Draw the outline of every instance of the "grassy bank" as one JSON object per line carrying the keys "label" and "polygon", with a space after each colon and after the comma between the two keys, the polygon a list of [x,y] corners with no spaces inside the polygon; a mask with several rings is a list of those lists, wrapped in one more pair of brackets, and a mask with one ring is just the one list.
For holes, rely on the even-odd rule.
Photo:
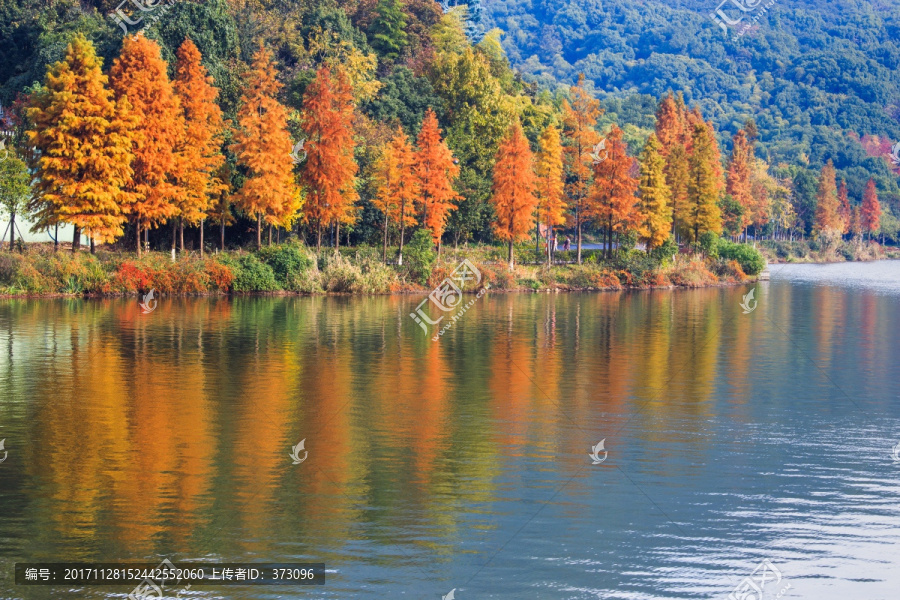
{"label": "grassy bank", "polygon": [[698,287],[745,281],[763,267],[761,256],[747,262],[753,251],[724,256],[682,255],[655,258],[637,250],[619,253],[613,258],[605,261],[598,251],[585,251],[583,265],[574,264],[574,252],[558,252],[554,266],[538,263],[539,256],[531,246],[516,247],[517,265],[511,272],[505,260],[506,249],[488,246],[442,250],[440,257],[429,247],[411,245],[404,249],[404,265],[382,263],[381,248],[361,247],[323,250],[318,256],[305,246],[286,244],[255,251],[239,250],[200,257],[194,253],[181,255],[173,262],[168,253],[152,252],[139,258],[132,254],[99,250],[93,255],[87,252],[53,252],[51,246],[29,245],[22,252],[0,252],[0,296],[100,295],[122,295],[155,290],[160,293],[174,295],[246,293],[334,293],[373,294],[427,291],[444,280],[464,258],[470,260],[482,274],[481,288],[488,285],[495,291],[605,290],[675,286]]}
{"label": "grassy bank", "polygon": [[900,259],[900,248],[884,246],[876,242],[865,242],[858,238],[849,240],[826,240],[767,241],[759,242],[758,247],[769,263],[827,263],[851,261],[867,261],[885,259]]}

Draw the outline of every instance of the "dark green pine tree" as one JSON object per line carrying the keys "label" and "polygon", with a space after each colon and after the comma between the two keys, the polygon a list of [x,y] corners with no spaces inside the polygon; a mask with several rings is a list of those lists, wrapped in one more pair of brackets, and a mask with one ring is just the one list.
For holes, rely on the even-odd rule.
{"label": "dark green pine tree", "polygon": [[371,46],[384,58],[391,61],[396,60],[408,43],[408,37],[406,32],[407,22],[407,16],[403,9],[402,0],[379,0],[375,10],[377,15],[370,28]]}

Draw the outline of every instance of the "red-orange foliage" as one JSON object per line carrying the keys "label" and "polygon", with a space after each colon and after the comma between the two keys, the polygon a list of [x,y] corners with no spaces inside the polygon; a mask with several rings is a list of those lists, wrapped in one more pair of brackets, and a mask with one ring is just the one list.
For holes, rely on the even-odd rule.
{"label": "red-orange foliage", "polygon": [[835,178],[836,172],[830,159],[820,173],[817,197],[818,202],[816,211],[815,228],[816,233],[829,232],[843,232],[843,226],[839,213],[839,203]]}
{"label": "red-orange foliage", "polygon": [[356,187],[357,164],[354,158],[354,138],[353,117],[354,109],[352,88],[346,74],[340,71],[334,76],[328,67],[321,67],[305,93],[303,108],[304,129],[309,137],[306,146],[308,155],[301,178],[307,191],[304,218],[308,223],[315,223],[317,234],[317,249],[321,248],[322,225],[337,225],[339,241],[339,227],[341,223],[354,223],[357,217],[356,202],[358,198]]}
{"label": "red-orange foliage", "polygon": [[185,125],[179,100],[168,77],[166,62],[161,58],[160,45],[140,34],[125,38],[119,57],[114,60],[110,73],[111,85],[118,98],[127,97],[137,118],[137,133],[132,166],[134,174],[129,190],[134,193],[135,201],[132,208],[132,218],[137,225],[138,249],[140,254],[140,229],[154,228],[178,212],[174,203],[181,191],[175,183],[183,166],[175,151],[180,145],[185,132]]}
{"label": "red-orange foliage", "polygon": [[398,127],[394,137],[384,148],[381,156],[375,164],[374,180],[377,187],[377,193],[372,199],[373,205],[385,216],[384,231],[384,249],[386,259],[386,253],[389,225],[393,222],[401,226],[401,255],[402,253],[402,239],[406,226],[414,226],[416,222],[412,207],[418,193],[414,170],[414,151],[406,134]]}
{"label": "red-orange foliage", "polygon": [[614,125],[607,136],[607,158],[594,166],[594,184],[588,202],[587,214],[606,230],[607,244],[607,254],[611,253],[613,232],[621,232],[628,228],[637,226],[640,218],[637,208],[637,197],[638,181],[632,174],[634,159],[628,156],[622,130]]}
{"label": "red-orange foliage", "polygon": [[744,130],[740,129],[733,137],[733,146],[731,158],[728,168],[726,182],[726,192],[745,210],[742,221],[743,229],[746,225],[754,222],[756,217],[754,213],[755,204],[752,192],[751,177],[751,165],[753,161],[753,149]]}
{"label": "red-orange foliage", "polygon": [[417,142],[418,147],[415,158],[415,171],[420,192],[420,201],[423,213],[422,223],[431,233],[435,244],[439,246],[450,211],[457,208],[453,201],[459,198],[452,185],[460,171],[454,160],[450,150],[441,138],[442,131],[439,127],[436,115],[432,109],[427,110]]}
{"label": "red-orange foliage", "polygon": [[534,216],[537,205],[536,188],[536,181],[533,162],[534,158],[520,123],[516,121],[500,144],[495,165],[492,202],[495,208],[497,219],[494,225],[495,234],[500,239],[508,242],[510,269],[514,266],[513,243],[527,237],[534,226]]}
{"label": "red-orange foliage", "polygon": [[880,227],[881,207],[877,196],[876,187],[874,180],[870,179],[867,184],[864,194],[862,204],[860,210],[860,222],[862,229],[870,234],[875,233]]}

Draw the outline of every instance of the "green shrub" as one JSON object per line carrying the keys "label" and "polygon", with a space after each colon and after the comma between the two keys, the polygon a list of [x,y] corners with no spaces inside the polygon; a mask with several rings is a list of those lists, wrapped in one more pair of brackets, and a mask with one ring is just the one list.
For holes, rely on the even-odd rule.
{"label": "green shrub", "polygon": [[765,259],[759,250],[747,244],[733,243],[724,239],[720,239],[717,243],[718,257],[727,260],[734,260],[738,262],[743,272],[749,275],[757,275],[765,268],[766,264]]}
{"label": "green shrub", "polygon": [[265,247],[258,252],[259,258],[273,270],[278,285],[281,289],[293,291],[308,291],[310,279],[306,272],[315,269],[315,261],[304,249],[294,244],[286,244],[277,246]]}
{"label": "green shrub", "polygon": [[279,287],[274,271],[268,264],[262,262],[253,254],[240,254],[242,255],[223,257],[220,262],[230,267],[234,275],[234,279],[232,283],[232,291],[239,292],[264,292],[277,291]]}
{"label": "green shrub", "polygon": [[678,253],[678,245],[674,238],[670,236],[661,246],[652,250],[650,254],[656,260],[662,263],[669,261],[672,257]]}
{"label": "green shrub", "polygon": [[338,253],[330,253],[321,258],[323,265],[321,272],[322,287],[328,292],[349,293],[357,292],[362,290],[363,274],[360,268],[352,263],[349,259]]}
{"label": "green shrub", "polygon": [[434,251],[434,244],[430,232],[424,229],[419,229],[415,233],[409,243],[404,249],[404,267],[411,280],[423,285],[427,283],[436,259],[436,255]]}
{"label": "green shrub", "polygon": [[701,251],[709,257],[713,259],[720,257],[719,250],[720,242],[727,241],[720,238],[718,234],[711,232],[706,232],[700,235],[698,245]]}

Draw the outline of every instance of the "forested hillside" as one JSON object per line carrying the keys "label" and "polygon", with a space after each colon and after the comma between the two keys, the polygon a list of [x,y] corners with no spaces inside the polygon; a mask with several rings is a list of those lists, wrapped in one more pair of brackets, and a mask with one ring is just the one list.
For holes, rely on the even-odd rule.
{"label": "forested hillside", "polygon": [[[889,143],[900,141],[900,125],[897,120],[900,86],[900,5],[890,2],[855,0],[826,0],[811,2],[776,0],[745,35],[738,36],[734,28],[727,35],[709,16],[720,4],[714,0],[483,0],[487,27],[497,27],[506,32],[502,43],[513,64],[526,74],[526,78],[548,86],[569,85],[583,72],[600,98],[620,98],[633,114],[618,115],[647,128],[653,104],[633,95],[647,94],[657,99],[669,90],[682,91],[688,104],[698,104],[719,127],[723,137],[732,135],[750,117],[759,127],[759,153],[774,165],[782,162],[819,168],[830,158],[848,180],[851,196],[861,200],[868,175],[873,174],[881,187],[898,193],[886,161],[870,155],[887,152]],[[757,14],[750,11],[743,22],[750,22]],[[728,15],[737,11],[727,3]]]}
{"label": "forested hillside", "polygon": [[900,139],[897,119],[900,53],[894,41],[900,9],[845,1],[810,6],[778,1],[737,36],[709,18],[715,7],[676,2],[572,0],[560,2],[440,2],[422,0],[0,0],[0,98],[4,148],[2,203],[12,220],[24,214],[37,231],[73,225],[95,241],[136,249],[205,246],[204,229],[212,224],[222,249],[294,236],[311,245],[365,244],[403,247],[418,229],[426,231],[436,245],[479,242],[511,246],[556,230],[574,238],[580,263],[582,234],[605,240],[607,248],[698,246],[705,236],[826,239],[898,241],[900,192],[888,157],[892,142]]}

